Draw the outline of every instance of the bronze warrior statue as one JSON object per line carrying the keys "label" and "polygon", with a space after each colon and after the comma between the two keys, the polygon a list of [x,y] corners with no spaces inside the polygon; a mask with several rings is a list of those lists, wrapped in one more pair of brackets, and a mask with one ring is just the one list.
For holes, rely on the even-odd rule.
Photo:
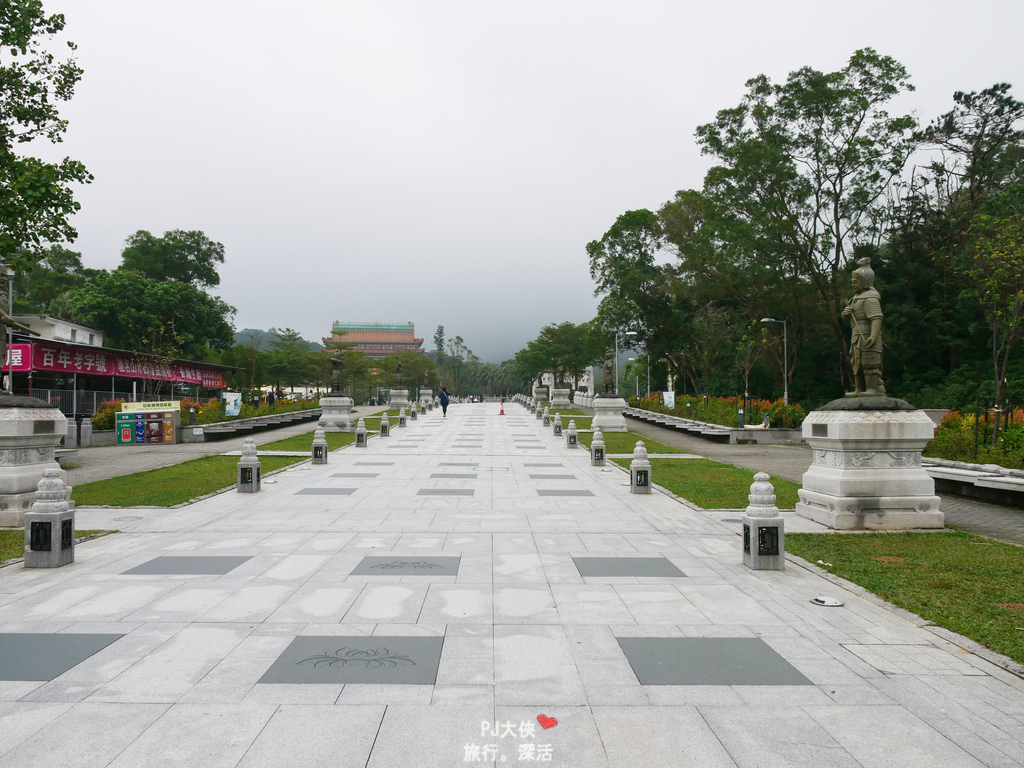
{"label": "bronze warrior statue", "polygon": [[604,394],[609,395],[613,395],[615,391],[614,370],[614,353],[611,347],[607,347],[603,369],[604,389]]}
{"label": "bronze warrior statue", "polygon": [[331,359],[332,369],[332,392],[342,392],[342,380],[344,365],[340,357],[340,351],[336,349]]}

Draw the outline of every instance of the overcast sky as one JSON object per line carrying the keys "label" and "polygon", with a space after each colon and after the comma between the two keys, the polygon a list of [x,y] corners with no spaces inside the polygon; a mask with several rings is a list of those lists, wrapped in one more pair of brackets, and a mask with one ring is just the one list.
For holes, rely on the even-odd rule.
{"label": "overcast sky", "polygon": [[802,65],[833,72],[866,45],[905,64],[918,90],[897,105],[927,121],[952,107],[951,93],[1009,81],[1024,100],[1023,3],[1018,0],[926,0],[667,2],[428,0],[173,0],[43,0],[47,12],[63,12],[85,74],[73,101],[62,108],[71,125],[60,151],[84,162],[96,180],[78,193],[77,244],[87,267],[116,268],[125,237],[138,230],[200,229],[227,248],[219,294],[238,310],[235,327],[291,327],[317,342],[340,321],[414,322],[427,348],[439,323],[487,362],[506,360],[549,323],[590,320],[597,310],[584,249],[628,209],[659,207],[680,188],[699,188],[708,165],[693,141],[694,128],[739,102],[747,79],[763,72],[777,82]]}

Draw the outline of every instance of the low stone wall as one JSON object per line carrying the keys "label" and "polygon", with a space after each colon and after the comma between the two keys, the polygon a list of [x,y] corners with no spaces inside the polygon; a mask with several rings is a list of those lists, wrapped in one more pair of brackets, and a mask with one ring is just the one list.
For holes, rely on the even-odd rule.
{"label": "low stone wall", "polygon": [[964,462],[923,457],[922,463],[926,472],[933,478],[937,492],[966,497],[1024,509],[1024,471],[1006,468],[992,464],[982,465]]}
{"label": "low stone wall", "polygon": [[202,425],[180,427],[183,442],[189,443],[214,441],[279,427],[290,423],[317,420],[321,413],[320,408],[296,411]]}

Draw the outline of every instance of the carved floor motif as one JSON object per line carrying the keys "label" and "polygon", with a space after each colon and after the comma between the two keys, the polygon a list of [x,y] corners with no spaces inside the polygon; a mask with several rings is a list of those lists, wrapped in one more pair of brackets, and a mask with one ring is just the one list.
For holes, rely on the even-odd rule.
{"label": "carved floor motif", "polygon": [[352,571],[350,575],[420,576],[454,576],[458,574],[461,556],[430,556],[418,555],[416,556],[365,556]]}
{"label": "carved floor motif", "polygon": [[258,682],[266,684],[388,684],[431,685],[435,683],[443,641],[441,637],[347,636],[301,636],[295,638],[271,666]]}

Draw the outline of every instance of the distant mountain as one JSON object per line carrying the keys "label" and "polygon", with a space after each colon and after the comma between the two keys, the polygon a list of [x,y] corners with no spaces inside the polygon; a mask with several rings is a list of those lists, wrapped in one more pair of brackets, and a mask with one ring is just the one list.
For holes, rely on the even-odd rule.
{"label": "distant mountain", "polygon": [[[243,329],[234,333],[234,342],[237,344],[251,345],[256,339],[261,351],[268,351],[272,349],[275,343],[279,338],[275,328],[272,327],[266,331],[258,329]],[[324,348],[321,344],[314,342],[308,342],[310,351],[322,351]]]}

